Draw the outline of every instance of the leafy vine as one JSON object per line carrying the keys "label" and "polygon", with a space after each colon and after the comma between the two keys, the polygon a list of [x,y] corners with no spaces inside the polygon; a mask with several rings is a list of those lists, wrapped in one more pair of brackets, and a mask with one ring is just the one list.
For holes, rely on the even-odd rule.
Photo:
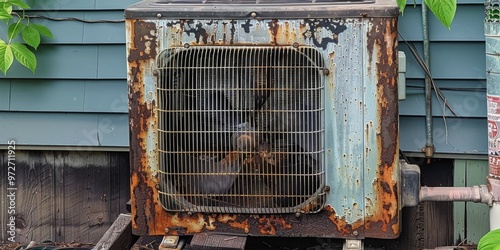
{"label": "leafy vine", "polygon": [[[451,28],[451,24],[454,18],[456,12],[457,4],[456,0],[423,0],[428,7],[441,22],[444,25],[449,29]],[[408,0],[397,0],[397,4],[403,14]],[[416,1],[414,0],[414,5]]]}
{"label": "leafy vine", "polygon": [[[25,10],[30,9],[29,5],[21,0],[0,0],[0,21],[4,21],[8,25],[6,41],[0,38],[0,69],[5,75],[13,63],[14,59],[27,68],[34,72],[36,68],[37,64],[36,56],[31,49],[37,50],[41,40],[41,35],[52,39],[53,35],[52,32],[45,26],[40,24],[32,23],[28,15],[26,15]],[[24,43],[18,42],[18,37],[21,37]]]}

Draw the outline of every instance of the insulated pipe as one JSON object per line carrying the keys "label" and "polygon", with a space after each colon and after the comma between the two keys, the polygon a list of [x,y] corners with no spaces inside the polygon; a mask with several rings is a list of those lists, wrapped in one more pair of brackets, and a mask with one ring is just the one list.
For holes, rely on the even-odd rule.
{"label": "insulated pipe", "polygon": [[491,205],[493,200],[493,196],[489,191],[487,185],[479,185],[481,186],[465,187],[421,187],[419,197],[421,202],[430,201],[469,201],[479,203],[483,203]]}
{"label": "insulated pipe", "polygon": [[[429,74],[425,74],[425,87],[426,109],[426,145],[422,150],[425,154],[425,158],[432,158],[434,155],[433,132],[432,109],[432,88]],[[424,61],[428,69],[430,69],[430,59],[429,42],[428,19],[427,8],[426,4],[422,1],[422,14],[423,36],[423,43]]]}

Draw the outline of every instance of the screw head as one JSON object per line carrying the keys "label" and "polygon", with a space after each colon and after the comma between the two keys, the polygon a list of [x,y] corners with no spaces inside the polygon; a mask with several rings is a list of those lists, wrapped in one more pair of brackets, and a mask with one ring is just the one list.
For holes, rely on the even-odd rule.
{"label": "screw head", "polygon": [[162,14],[161,13],[157,13],[156,17],[159,18],[163,17],[162,16]]}
{"label": "screw head", "polygon": [[257,13],[255,12],[253,12],[249,15],[253,18],[257,17]]}

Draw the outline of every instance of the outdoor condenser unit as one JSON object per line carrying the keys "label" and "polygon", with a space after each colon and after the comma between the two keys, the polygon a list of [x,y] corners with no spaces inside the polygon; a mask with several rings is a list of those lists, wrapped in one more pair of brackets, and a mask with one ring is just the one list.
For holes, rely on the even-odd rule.
{"label": "outdoor condenser unit", "polygon": [[398,80],[397,23],[398,9],[394,0],[325,0],[307,1],[285,0],[149,0],[131,6],[126,11],[130,130],[132,220],[134,233],[140,235],[178,235],[219,232],[259,236],[263,235],[329,237],[352,239],[375,238],[397,238],[400,230],[400,174],[398,162]]}

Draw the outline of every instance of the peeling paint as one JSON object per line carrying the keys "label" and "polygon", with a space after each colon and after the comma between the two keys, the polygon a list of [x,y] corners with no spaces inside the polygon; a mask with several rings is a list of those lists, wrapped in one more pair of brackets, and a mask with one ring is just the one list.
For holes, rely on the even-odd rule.
{"label": "peeling paint", "polygon": [[375,65],[374,69],[376,73],[377,81],[377,96],[378,104],[377,111],[380,118],[380,124],[377,125],[379,131],[376,136],[379,153],[379,158],[377,172],[377,178],[373,183],[374,192],[377,196],[370,207],[370,214],[367,218],[366,228],[370,233],[370,237],[385,238],[396,238],[399,234],[399,225],[398,188],[397,178],[399,169],[398,166],[398,112],[397,89],[397,18],[381,18],[379,19],[372,19],[372,26],[367,35],[368,39],[368,52],[370,65]]}

